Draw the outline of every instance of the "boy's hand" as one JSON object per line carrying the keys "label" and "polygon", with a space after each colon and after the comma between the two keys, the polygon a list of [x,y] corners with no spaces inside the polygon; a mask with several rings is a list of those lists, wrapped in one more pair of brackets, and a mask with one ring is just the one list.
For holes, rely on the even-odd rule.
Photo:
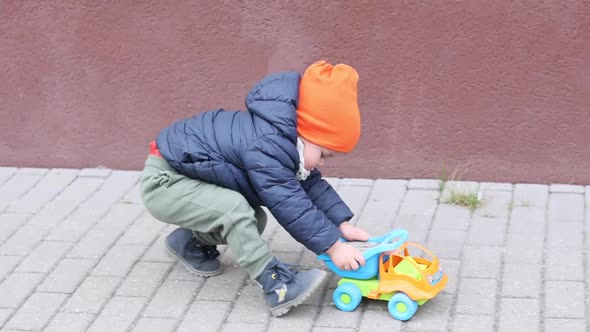
{"label": "boy's hand", "polygon": [[361,253],[351,245],[345,243],[340,241],[336,241],[326,252],[330,257],[334,264],[340,269],[349,271],[352,270],[356,270],[361,266],[365,266],[365,260]]}
{"label": "boy's hand", "polygon": [[349,241],[366,241],[369,239],[370,235],[365,231],[348,223],[349,222],[344,222],[339,225],[340,230],[342,234],[342,237]]}

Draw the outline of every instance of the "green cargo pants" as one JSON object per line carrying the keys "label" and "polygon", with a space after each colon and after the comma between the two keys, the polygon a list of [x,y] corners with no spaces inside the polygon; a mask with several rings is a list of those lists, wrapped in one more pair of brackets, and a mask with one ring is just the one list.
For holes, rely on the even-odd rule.
{"label": "green cargo pants", "polygon": [[147,158],[141,178],[140,190],[145,207],[157,220],[192,230],[196,238],[203,243],[210,245],[227,244],[235,256],[239,265],[247,270],[251,278],[257,278],[272,259],[268,246],[261,236],[266,224],[266,213],[259,207],[253,208],[240,193],[215,185],[187,177],[178,173],[161,157],[151,155]]}

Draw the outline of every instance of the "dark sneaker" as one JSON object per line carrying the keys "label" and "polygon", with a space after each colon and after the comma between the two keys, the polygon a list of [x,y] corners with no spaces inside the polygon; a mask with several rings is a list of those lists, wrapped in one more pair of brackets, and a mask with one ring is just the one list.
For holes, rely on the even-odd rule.
{"label": "dark sneaker", "polygon": [[222,267],[220,261],[216,258],[220,255],[215,246],[205,245],[201,244],[193,235],[191,230],[183,228],[178,228],[169,234],[166,238],[165,243],[168,250],[178,258],[184,265],[190,273],[199,276],[208,277],[218,275],[222,273]]}
{"label": "dark sneaker", "polygon": [[275,258],[266,266],[264,271],[256,280],[262,288],[266,300],[270,307],[272,315],[276,317],[283,315],[296,306],[301,304],[320,288],[327,275],[325,271],[317,269],[313,269],[308,271],[298,271],[289,266],[281,263]]}

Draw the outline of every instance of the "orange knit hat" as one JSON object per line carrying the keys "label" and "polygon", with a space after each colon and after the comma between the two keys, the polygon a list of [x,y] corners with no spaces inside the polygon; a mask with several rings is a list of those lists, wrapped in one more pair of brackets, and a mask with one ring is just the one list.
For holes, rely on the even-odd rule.
{"label": "orange knit hat", "polygon": [[308,67],[301,79],[299,94],[299,103],[297,111],[297,127],[299,135],[313,143],[331,150],[346,153],[352,151],[360,137],[361,126],[360,115],[357,102],[357,84],[359,77],[354,68],[344,64],[333,66],[325,61],[320,60]]}

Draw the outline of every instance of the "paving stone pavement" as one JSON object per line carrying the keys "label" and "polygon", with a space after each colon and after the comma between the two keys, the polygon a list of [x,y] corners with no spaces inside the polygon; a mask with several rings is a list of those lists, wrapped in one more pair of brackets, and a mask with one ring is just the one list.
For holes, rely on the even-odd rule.
{"label": "paving stone pavement", "polygon": [[[572,332],[588,330],[590,239],[587,235],[589,217],[590,187],[559,184],[528,184],[449,182],[442,189],[437,180],[425,179],[400,180],[328,179],[355,213],[354,223],[377,236],[397,227],[410,231],[410,240],[424,244],[440,258],[449,278],[448,286],[439,296],[423,305],[409,322],[402,323],[389,316],[386,302],[366,300],[353,313],[336,310],[331,299],[338,278],[332,274],[324,289],[302,305],[281,318],[272,318],[266,308],[259,289],[235,263],[229,249],[222,256],[225,272],[221,276],[207,279],[192,276],[167,254],[162,239],[173,227],[156,221],[143,208],[138,189],[139,172],[102,169],[52,169],[0,167],[0,331],[7,331],[281,331],[343,332],[348,331],[509,331]],[[283,260],[307,266],[325,268],[314,256],[293,240],[271,217],[265,235],[274,254]],[[445,202],[456,191],[481,192],[483,205],[473,211]]]}

